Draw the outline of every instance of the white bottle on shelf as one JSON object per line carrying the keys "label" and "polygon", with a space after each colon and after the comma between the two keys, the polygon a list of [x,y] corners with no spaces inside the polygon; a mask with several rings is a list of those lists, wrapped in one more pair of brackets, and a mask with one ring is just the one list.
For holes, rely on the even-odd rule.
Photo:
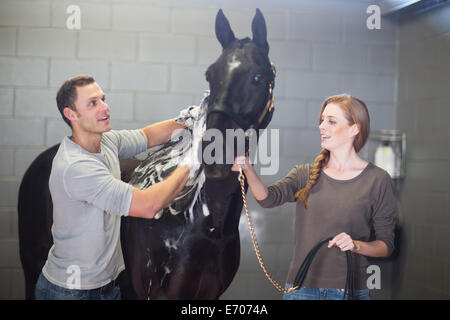
{"label": "white bottle on shelf", "polygon": [[388,143],[389,142],[384,142],[378,146],[375,152],[374,160],[376,165],[381,168],[385,170],[390,174],[391,178],[394,178],[398,174],[395,169],[396,169],[396,158],[395,153],[393,149]]}

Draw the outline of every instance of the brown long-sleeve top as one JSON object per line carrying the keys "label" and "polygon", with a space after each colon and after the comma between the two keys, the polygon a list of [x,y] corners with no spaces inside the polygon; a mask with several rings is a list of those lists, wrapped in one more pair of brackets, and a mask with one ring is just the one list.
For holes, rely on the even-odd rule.
{"label": "brown long-sleeve top", "polygon": [[[300,266],[309,251],[321,240],[345,232],[351,236],[353,240],[369,241],[382,240],[387,246],[390,255],[394,248],[394,235],[396,203],[390,176],[387,172],[371,163],[357,176],[348,180],[337,180],[330,177],[322,171],[316,183],[310,190],[308,200],[308,209],[304,207],[303,203],[297,200],[294,230],[294,251],[287,278],[287,283],[292,284]],[[325,244],[317,253],[313,261],[303,286],[308,287],[331,288],[344,288],[345,284],[347,265],[346,254],[336,247],[328,248]],[[270,208],[281,205],[286,202],[295,202],[294,193],[304,187],[308,181],[310,164],[296,165],[285,177],[268,187],[269,194],[265,199],[257,202],[264,208]],[[355,284],[355,290],[366,289],[368,260],[365,256],[353,253]],[[373,231],[374,239],[370,236]]]}

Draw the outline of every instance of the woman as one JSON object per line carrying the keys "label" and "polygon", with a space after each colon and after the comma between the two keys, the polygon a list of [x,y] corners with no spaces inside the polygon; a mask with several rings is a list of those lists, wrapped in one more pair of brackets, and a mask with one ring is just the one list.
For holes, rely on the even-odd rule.
{"label": "woman", "polygon": [[238,171],[241,166],[247,179],[251,192],[262,207],[269,208],[281,205],[286,202],[297,202],[294,232],[294,254],[289,269],[286,288],[291,288],[297,272],[307,253],[321,240],[328,237],[334,237],[328,244],[328,249],[322,246],[314,259],[302,288],[284,295],[283,299],[343,299],[347,266],[345,251],[350,250],[354,256],[355,295],[357,299],[370,299],[369,290],[366,285],[368,261],[366,257],[385,257],[391,254],[394,248],[394,220],[396,205],[391,180],[387,172],[364,160],[358,154],[366,142],[370,131],[370,120],[366,105],[360,99],[344,94],[327,98],[323,104],[320,112],[319,123],[322,150],[313,164],[296,165],[285,177],[268,187],[259,178],[249,160],[241,157],[236,160],[231,170]]}

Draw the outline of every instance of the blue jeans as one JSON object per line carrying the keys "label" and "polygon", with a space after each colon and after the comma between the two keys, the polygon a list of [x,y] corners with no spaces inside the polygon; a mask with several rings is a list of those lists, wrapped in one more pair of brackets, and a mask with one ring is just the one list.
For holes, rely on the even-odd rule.
{"label": "blue jeans", "polygon": [[112,287],[107,293],[103,294],[100,293],[100,290],[96,289],[90,290],[83,290],[69,289],[55,285],[46,279],[41,272],[36,285],[35,294],[35,300],[121,300],[120,290],[118,286]]}
{"label": "blue jeans", "polygon": [[[283,295],[283,300],[344,300],[344,289],[313,288],[307,287],[302,287],[299,289],[295,290],[290,293]],[[361,290],[354,290],[354,300],[370,300],[370,294],[369,289],[365,289]],[[290,284],[286,284],[285,288],[288,289],[293,286]],[[345,298],[348,299],[348,297]]]}

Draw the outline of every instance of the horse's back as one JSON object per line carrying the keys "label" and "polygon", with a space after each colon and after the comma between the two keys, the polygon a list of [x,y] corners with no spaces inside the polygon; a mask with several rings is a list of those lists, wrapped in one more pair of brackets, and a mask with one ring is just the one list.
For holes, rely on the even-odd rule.
{"label": "horse's back", "polygon": [[59,143],[41,153],[31,164],[24,175],[19,189],[18,204],[18,218],[19,246],[21,262],[24,270],[26,285],[26,299],[34,299],[34,290],[37,279],[47,258],[48,252],[54,242],[51,235],[52,215],[52,202],[48,184],[50,174],[53,160],[59,147]]}

